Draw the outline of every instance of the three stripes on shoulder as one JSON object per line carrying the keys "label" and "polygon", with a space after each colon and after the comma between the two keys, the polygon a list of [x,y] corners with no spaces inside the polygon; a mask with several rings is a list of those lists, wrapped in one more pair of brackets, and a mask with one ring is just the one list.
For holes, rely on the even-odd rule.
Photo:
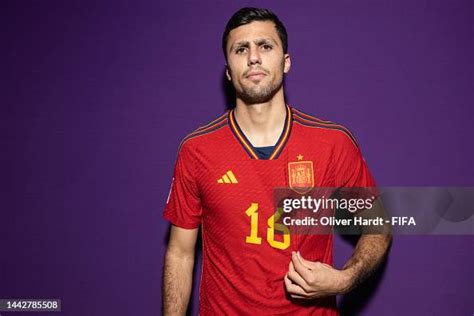
{"label": "three stripes on shoulder", "polygon": [[217,183],[226,184],[237,184],[238,182],[238,181],[235,176],[231,170],[228,170],[222,177],[217,180]]}

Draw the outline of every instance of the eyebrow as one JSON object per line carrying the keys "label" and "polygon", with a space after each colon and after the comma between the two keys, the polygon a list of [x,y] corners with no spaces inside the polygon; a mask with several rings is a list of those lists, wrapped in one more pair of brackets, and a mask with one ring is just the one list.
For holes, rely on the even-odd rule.
{"label": "eyebrow", "polygon": [[[261,38],[254,40],[254,42],[257,45],[268,44],[272,44],[276,46],[279,46],[277,42],[270,38]],[[238,47],[248,47],[250,46],[250,42],[248,41],[242,41],[235,43],[231,46],[230,51],[231,51]]]}

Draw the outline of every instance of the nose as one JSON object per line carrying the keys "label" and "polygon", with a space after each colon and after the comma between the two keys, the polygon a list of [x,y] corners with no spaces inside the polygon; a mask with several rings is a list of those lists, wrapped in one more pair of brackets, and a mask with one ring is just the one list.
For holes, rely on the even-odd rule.
{"label": "nose", "polygon": [[261,64],[261,60],[260,55],[258,48],[259,47],[254,46],[249,49],[248,60],[248,66],[254,65],[257,64]]}

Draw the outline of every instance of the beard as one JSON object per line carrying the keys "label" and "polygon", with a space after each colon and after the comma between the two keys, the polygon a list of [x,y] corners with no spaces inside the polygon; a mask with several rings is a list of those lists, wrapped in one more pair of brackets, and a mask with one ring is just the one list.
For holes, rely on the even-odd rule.
{"label": "beard", "polygon": [[270,101],[276,93],[282,86],[283,80],[281,79],[277,82],[271,82],[263,86],[261,85],[255,85],[252,87],[245,87],[245,86],[240,89],[236,89],[236,93],[239,98],[243,100],[247,104],[251,104],[264,103]]}
{"label": "beard", "polygon": [[[264,103],[270,101],[273,97],[281,88],[283,84],[283,80],[284,58],[281,64],[281,69],[282,75],[274,81],[271,81],[265,84],[261,82],[250,86],[234,86],[235,88],[237,97],[243,100],[247,104],[253,104]],[[263,71],[268,75],[269,73],[267,70],[259,68]]]}

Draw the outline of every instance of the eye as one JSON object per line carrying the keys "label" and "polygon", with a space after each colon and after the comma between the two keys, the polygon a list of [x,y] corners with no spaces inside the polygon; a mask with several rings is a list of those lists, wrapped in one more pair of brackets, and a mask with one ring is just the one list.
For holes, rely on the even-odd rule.
{"label": "eye", "polygon": [[264,50],[271,50],[273,48],[272,45],[268,44],[264,44],[261,46],[263,49]]}
{"label": "eye", "polygon": [[246,48],[244,47],[239,47],[235,49],[235,53],[238,54],[243,54],[246,50]]}

